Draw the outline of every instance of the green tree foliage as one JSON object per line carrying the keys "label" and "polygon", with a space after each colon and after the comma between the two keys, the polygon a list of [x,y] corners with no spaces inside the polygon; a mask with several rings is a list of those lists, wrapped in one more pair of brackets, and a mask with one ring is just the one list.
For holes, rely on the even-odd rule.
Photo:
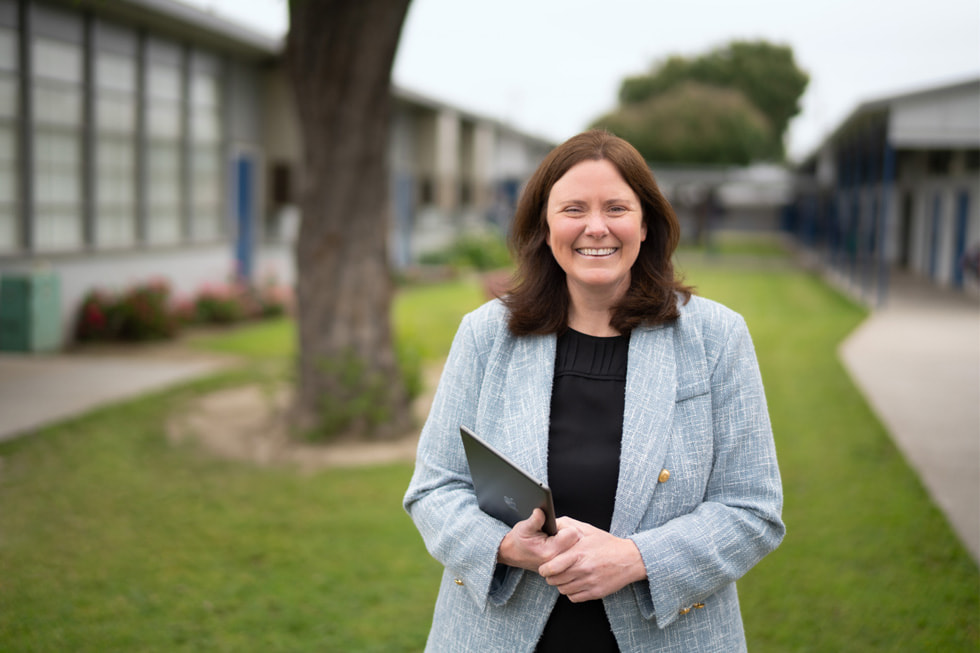
{"label": "green tree foliage", "polygon": [[[715,163],[744,163],[747,159],[779,159],[784,155],[783,139],[790,120],[800,111],[799,101],[809,81],[808,75],[797,67],[791,48],[762,41],[735,41],[695,58],[674,56],[658,64],[647,74],[627,78],[621,84],[618,109],[595,123],[628,138],[627,134],[652,129],[663,131],[679,130],[694,139],[686,142],[679,138],[651,135],[640,140],[671,144],[665,149],[639,149],[651,160],[670,162]],[[767,135],[765,139],[758,139],[759,116],[765,119]],[[643,116],[645,112],[657,111],[657,121]],[[700,131],[691,129],[692,122],[698,122]],[[705,114],[697,117],[688,114],[692,112]],[[708,87],[714,87],[716,94],[709,92]],[[691,102],[706,102],[701,107]]]}
{"label": "green tree foliage", "polygon": [[771,126],[765,115],[736,90],[690,82],[685,82],[670,91],[624,107],[599,121],[599,125],[632,143],[648,160],[663,163],[747,164],[767,153],[771,145]]}

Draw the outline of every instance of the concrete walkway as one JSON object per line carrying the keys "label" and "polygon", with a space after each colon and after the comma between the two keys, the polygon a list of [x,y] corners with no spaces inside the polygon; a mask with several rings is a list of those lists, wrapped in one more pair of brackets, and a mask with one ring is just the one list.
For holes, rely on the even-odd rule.
{"label": "concrete walkway", "polygon": [[135,349],[112,348],[80,354],[28,354],[0,352],[0,441],[27,434],[41,427],[79,415],[106,404],[134,397],[208,374],[231,364],[231,359],[204,353],[190,352],[178,345],[146,345]]}
{"label": "concrete walkway", "polygon": [[937,289],[920,281],[899,276],[892,281],[888,298],[840,347],[841,359],[911,466],[975,559],[980,561],[980,302],[972,291],[969,295]]}

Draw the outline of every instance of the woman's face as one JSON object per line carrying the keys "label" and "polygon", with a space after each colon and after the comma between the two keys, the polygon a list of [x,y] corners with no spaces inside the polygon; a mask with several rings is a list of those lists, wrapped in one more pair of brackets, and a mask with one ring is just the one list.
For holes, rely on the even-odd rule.
{"label": "woman's face", "polygon": [[647,237],[640,200],[612,163],[607,160],[587,160],[574,165],[553,185],[548,198],[546,215],[548,230],[546,241],[560,267],[564,270],[573,300],[580,291],[594,295],[598,292],[607,293],[610,300],[615,301],[625,293],[630,284],[630,270],[638,255],[641,243]]}

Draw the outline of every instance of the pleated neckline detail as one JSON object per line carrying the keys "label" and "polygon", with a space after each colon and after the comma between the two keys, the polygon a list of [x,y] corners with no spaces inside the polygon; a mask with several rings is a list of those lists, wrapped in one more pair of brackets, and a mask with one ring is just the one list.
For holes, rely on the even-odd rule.
{"label": "pleated neckline detail", "polygon": [[585,376],[590,378],[616,380],[625,380],[626,376],[629,338],[625,336],[600,337],[588,335],[568,328],[559,338],[556,355],[555,368],[556,377],[563,375]]}

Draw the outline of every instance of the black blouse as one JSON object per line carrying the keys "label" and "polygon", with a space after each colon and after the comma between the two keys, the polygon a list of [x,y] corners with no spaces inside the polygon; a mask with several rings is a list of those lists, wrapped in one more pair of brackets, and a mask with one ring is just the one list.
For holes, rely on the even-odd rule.
{"label": "black blouse", "polygon": [[[624,409],[628,346],[628,336],[596,337],[569,330],[558,338],[551,412],[548,452],[548,476],[557,515],[569,516],[608,531],[611,523],[618,478]],[[537,647],[539,653],[554,651],[619,651],[600,599],[576,604],[560,596]]]}

